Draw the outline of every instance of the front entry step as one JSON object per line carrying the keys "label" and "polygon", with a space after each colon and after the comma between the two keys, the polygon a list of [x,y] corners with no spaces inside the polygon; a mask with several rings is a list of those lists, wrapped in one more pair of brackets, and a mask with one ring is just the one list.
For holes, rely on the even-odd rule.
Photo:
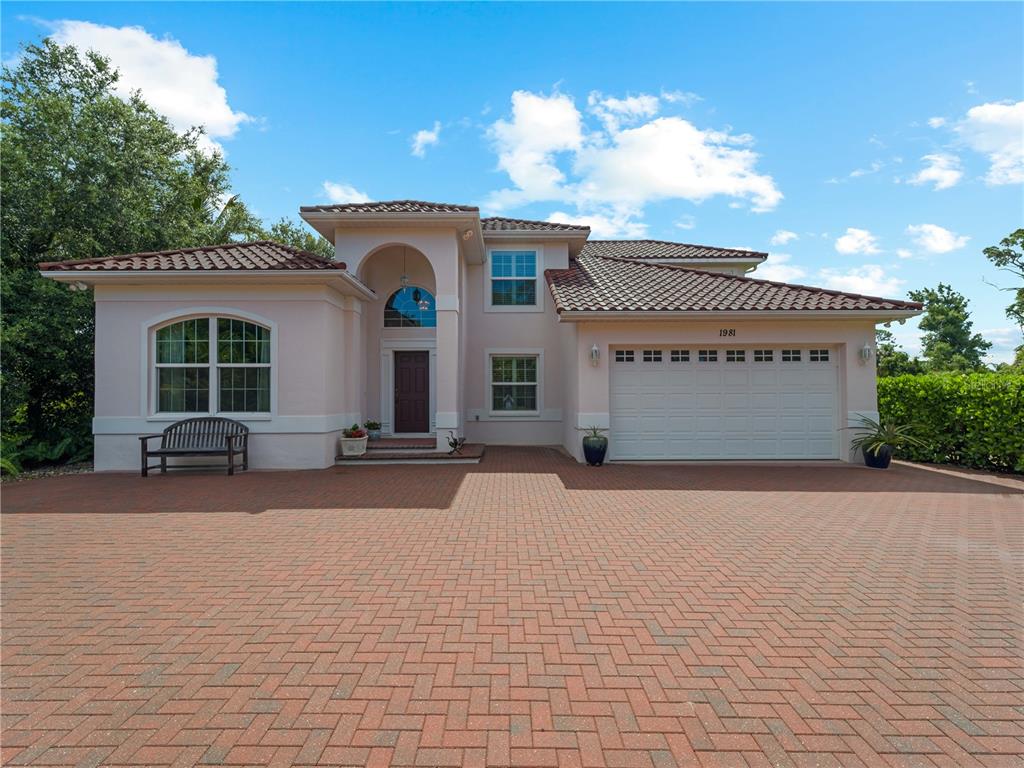
{"label": "front entry step", "polygon": [[483,444],[465,444],[461,453],[451,454],[446,451],[437,451],[432,441],[429,447],[420,446],[399,448],[390,446],[386,448],[380,447],[371,448],[369,443],[367,452],[359,456],[336,456],[336,465],[376,464],[477,464],[483,457],[486,449]]}
{"label": "front entry step", "polygon": [[395,450],[436,450],[436,439],[432,437],[420,438],[391,437],[367,441],[367,451],[380,450],[388,451]]}

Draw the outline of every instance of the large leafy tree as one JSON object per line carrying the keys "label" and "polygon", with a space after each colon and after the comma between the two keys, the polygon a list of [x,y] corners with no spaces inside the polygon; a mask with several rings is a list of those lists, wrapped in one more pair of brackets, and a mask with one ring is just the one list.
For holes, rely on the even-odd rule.
{"label": "large leafy tree", "polygon": [[940,283],[935,289],[927,288],[909,292],[910,297],[915,301],[924,302],[925,310],[919,325],[924,334],[922,338],[922,352],[929,370],[952,371],[970,371],[984,368],[984,354],[992,345],[979,334],[972,332],[973,324],[969,317],[967,299],[946,284]]}
{"label": "large leafy tree", "polygon": [[[987,259],[997,267],[1014,275],[1017,285],[1006,289],[1013,292],[1015,299],[1006,309],[1006,316],[1018,325],[1024,332],[1024,228],[1020,228],[1001,240],[999,245],[985,248],[983,252]],[[1024,367],[1024,344],[1016,348],[1016,359],[1014,365]]]}
{"label": "large leafy tree", "polygon": [[304,225],[298,224],[287,218],[282,218],[264,232],[264,238],[272,240],[307,251],[328,259],[335,259],[335,248],[328,240],[318,234],[310,232]]}
{"label": "large leafy tree", "polygon": [[228,199],[228,167],[219,154],[206,154],[198,149],[199,127],[180,135],[136,93],[124,100],[113,93],[119,75],[103,57],[46,41],[26,48],[14,68],[3,68],[0,116],[3,156],[0,174],[3,195],[0,234],[2,321],[2,429],[8,448],[18,442],[34,451],[37,458],[54,458],[88,450],[92,406],[94,313],[90,294],[71,291],[38,275],[38,262],[227,242],[233,239],[262,236],[261,225],[236,198]]}
{"label": "large leafy tree", "polygon": [[923,373],[924,367],[920,360],[911,357],[896,341],[894,334],[890,331],[880,327],[876,332],[876,361],[877,375],[881,377]]}

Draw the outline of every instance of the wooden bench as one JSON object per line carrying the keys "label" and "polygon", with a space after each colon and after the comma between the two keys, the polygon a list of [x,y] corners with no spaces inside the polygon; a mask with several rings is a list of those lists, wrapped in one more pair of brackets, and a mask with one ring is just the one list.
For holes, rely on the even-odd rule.
{"label": "wooden bench", "polygon": [[[220,417],[199,417],[179,421],[169,426],[161,433],[140,436],[141,456],[141,475],[146,478],[149,470],[159,467],[161,473],[167,473],[167,457],[202,456],[214,456],[223,455],[227,457],[227,475],[234,475],[235,456],[241,456],[243,470],[248,470],[248,442],[249,428],[240,422]],[[149,440],[162,437],[159,449],[149,449]],[[160,457],[160,464],[149,465],[149,457]]]}

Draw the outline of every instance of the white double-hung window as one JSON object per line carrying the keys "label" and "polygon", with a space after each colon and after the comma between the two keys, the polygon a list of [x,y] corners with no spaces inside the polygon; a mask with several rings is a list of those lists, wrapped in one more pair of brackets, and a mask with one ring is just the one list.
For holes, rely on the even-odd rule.
{"label": "white double-hung window", "polygon": [[541,307],[541,298],[538,285],[540,269],[539,253],[536,249],[513,250],[496,250],[491,250],[488,268],[487,308],[492,309],[516,311],[516,309],[533,311]]}
{"label": "white double-hung window", "polygon": [[205,414],[214,413],[237,414],[262,414],[271,412],[271,330],[256,323],[229,317],[197,317],[159,327],[154,333],[154,411],[159,414]]}
{"label": "white double-hung window", "polygon": [[492,354],[489,358],[489,390],[490,411],[494,414],[517,415],[536,415],[540,410],[539,382],[540,378],[540,356],[536,354]]}

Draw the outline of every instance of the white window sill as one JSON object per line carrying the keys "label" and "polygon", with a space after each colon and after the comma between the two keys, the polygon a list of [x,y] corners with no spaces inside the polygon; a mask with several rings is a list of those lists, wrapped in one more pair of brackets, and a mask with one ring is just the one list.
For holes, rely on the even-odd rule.
{"label": "white window sill", "polygon": [[544,311],[544,306],[535,304],[533,305],[493,305],[489,304],[484,307],[485,312],[502,313],[506,312],[523,313],[539,313]]}
{"label": "white window sill", "polygon": [[540,417],[540,411],[492,411],[487,412],[489,416],[499,418],[504,418],[508,419],[521,418],[535,419]]}
{"label": "white window sill", "polygon": [[149,422],[175,422],[195,418],[215,417],[218,418],[227,418],[238,421],[271,421],[273,418],[272,414],[266,413],[213,413],[200,413],[160,413],[149,416],[146,420]]}

